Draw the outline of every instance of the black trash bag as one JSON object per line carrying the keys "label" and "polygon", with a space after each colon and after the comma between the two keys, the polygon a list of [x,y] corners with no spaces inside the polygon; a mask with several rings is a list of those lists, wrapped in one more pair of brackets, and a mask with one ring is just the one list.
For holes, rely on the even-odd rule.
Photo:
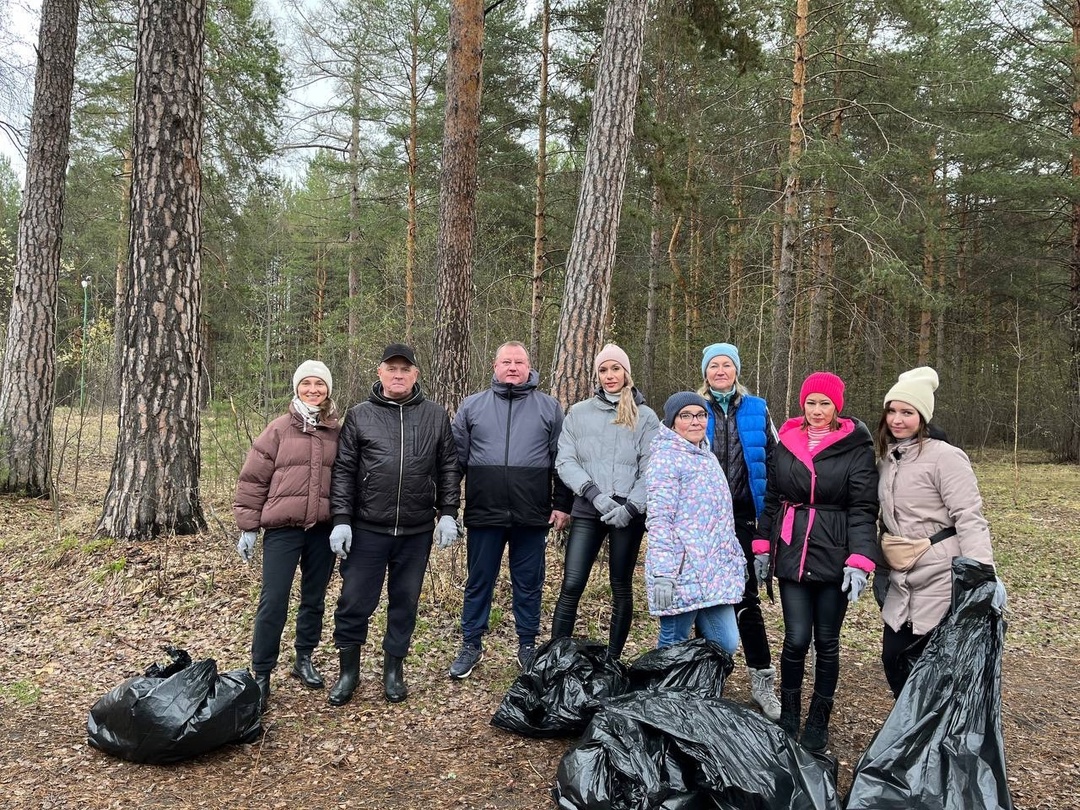
{"label": "black trash bag", "polygon": [[563,810],[628,810],[712,808],[723,810],[840,810],[834,777],[829,768],[788,737],[778,726],[746,707],[686,689],[635,692],[610,701],[594,717],[581,740],[561,759],[553,792],[556,805]]}
{"label": "black trash bag", "polygon": [[635,660],[629,668],[630,691],[649,689],[686,688],[720,698],[726,680],[734,668],[733,659],[718,644],[703,638],[697,638],[665,648],[649,651]]}
{"label": "black trash bag", "polygon": [[530,670],[521,673],[511,686],[491,720],[493,726],[529,737],[540,738],[580,735],[604,699],[626,692],[626,678],[622,664],[606,659],[607,646],[598,642],[562,638],[552,640],[539,647]]}
{"label": "black trash bag", "polygon": [[87,722],[88,741],[90,745],[116,757],[137,763],[160,764],[174,762],[193,757],[232,742],[253,742],[261,732],[260,691],[254,679],[245,669],[220,674],[213,658],[192,663],[186,651],[166,648],[173,662],[166,667],[150,666],[144,675],[128,679],[100,698],[90,710]]}
{"label": "black trash bag", "polygon": [[994,568],[965,557],[953,560],[953,590],[951,611],[934,632],[882,728],[878,731],[856,767],[846,806],[848,810],[932,807],[947,810],[1014,807],[1007,782],[1001,723],[1001,663],[1006,621],[990,607],[996,586]]}

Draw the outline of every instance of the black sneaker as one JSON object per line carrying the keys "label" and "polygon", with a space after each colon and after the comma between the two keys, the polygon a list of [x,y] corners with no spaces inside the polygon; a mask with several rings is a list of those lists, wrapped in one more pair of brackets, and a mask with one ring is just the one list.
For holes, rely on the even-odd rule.
{"label": "black sneaker", "polygon": [[536,646],[533,644],[527,644],[523,643],[518,647],[517,660],[523,672],[529,670],[535,660],[536,654]]}
{"label": "black sneaker", "polygon": [[449,677],[453,679],[464,679],[468,677],[476,666],[483,658],[483,651],[482,647],[465,643],[462,646],[457,656],[451,665],[449,671]]}

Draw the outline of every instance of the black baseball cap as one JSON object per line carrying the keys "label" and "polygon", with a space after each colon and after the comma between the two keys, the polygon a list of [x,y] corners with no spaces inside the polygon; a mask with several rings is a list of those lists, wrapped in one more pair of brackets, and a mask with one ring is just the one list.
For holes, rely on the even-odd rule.
{"label": "black baseball cap", "polygon": [[400,357],[406,359],[410,365],[416,366],[417,364],[413,349],[407,345],[399,343],[394,343],[386,346],[382,354],[381,362],[386,362],[395,357]]}

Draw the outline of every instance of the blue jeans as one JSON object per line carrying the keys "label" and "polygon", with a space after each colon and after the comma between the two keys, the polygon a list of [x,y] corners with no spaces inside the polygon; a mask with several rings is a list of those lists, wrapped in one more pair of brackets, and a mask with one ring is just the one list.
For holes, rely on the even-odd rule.
{"label": "blue jeans", "polygon": [[307,530],[297,527],[265,529],[263,540],[262,584],[254,627],[252,646],[252,669],[258,673],[268,673],[274,669],[278,661],[282,633],[286,623],[293,581],[298,567],[301,575],[300,601],[296,616],[295,648],[298,653],[310,655],[320,642],[323,626],[326,591],[332,575],[336,559],[329,545],[330,524],[322,522]]}
{"label": "blue jeans", "polygon": [[664,648],[688,640],[695,624],[703,637],[717,643],[730,655],[735,654],[739,641],[739,634],[734,605],[718,605],[674,615],[660,617],[660,629],[657,647]]}
{"label": "blue jeans", "polygon": [[814,692],[827,699],[833,699],[838,681],[840,658],[840,630],[848,605],[847,595],[842,591],[839,583],[803,583],[780,578],[779,585],[785,632],[781,660],[781,689],[792,691],[801,689],[805,672],[805,660],[812,640],[815,648],[815,669]]}
{"label": "blue jeans", "polygon": [[490,608],[501,565],[504,548],[509,547],[509,567],[512,590],[513,615],[520,644],[534,644],[539,633],[541,598],[546,571],[545,552],[548,527],[475,527],[467,530],[467,556],[468,576],[465,589],[462,617],[462,633],[465,644],[480,646],[482,637],[489,629]]}

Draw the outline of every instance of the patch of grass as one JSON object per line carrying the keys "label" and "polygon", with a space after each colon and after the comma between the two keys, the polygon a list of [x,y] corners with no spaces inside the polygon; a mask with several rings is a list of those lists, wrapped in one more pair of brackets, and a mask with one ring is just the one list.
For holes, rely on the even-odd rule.
{"label": "patch of grass", "polygon": [[126,557],[121,556],[115,560],[96,570],[92,575],[93,580],[98,584],[103,583],[106,579],[119,573],[125,570],[127,566],[127,562]]}
{"label": "patch of grass", "polygon": [[13,683],[0,685],[0,698],[11,701],[21,706],[27,707],[36,704],[40,695],[40,690],[33,684],[26,680],[20,680]]}
{"label": "patch of grass", "polygon": [[89,540],[81,545],[81,550],[87,554],[93,554],[111,549],[116,543],[115,539],[110,537],[97,537]]}

